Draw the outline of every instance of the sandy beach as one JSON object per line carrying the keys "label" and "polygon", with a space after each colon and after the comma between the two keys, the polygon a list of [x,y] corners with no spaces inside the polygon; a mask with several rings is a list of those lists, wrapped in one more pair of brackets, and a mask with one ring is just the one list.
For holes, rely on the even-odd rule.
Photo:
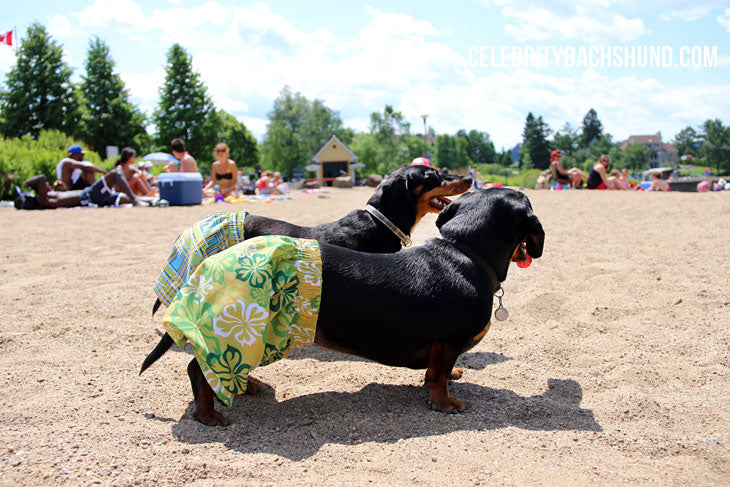
{"label": "sandy beach", "polygon": [[[185,368],[192,355],[175,347],[140,377],[138,371],[143,358],[159,340],[162,312],[152,319],[153,284],[177,234],[201,217],[215,210],[242,210],[306,225],[336,220],[352,209],[363,208],[373,189],[357,188],[306,194],[299,192],[284,201],[189,207],[28,211],[0,207],[0,384],[0,485],[372,485],[730,485],[730,193],[659,193],[568,191],[526,191],[546,232],[544,255],[525,270],[512,265],[504,287],[509,320],[495,323],[484,340],[456,363],[466,371],[449,389],[469,406],[465,414],[447,415],[429,410],[422,371],[393,368],[311,346],[295,350],[289,358],[253,372],[267,387],[258,395],[237,397],[226,413],[230,427],[206,427],[192,420],[192,396]],[[439,234],[430,214],[413,233],[415,246]]]}

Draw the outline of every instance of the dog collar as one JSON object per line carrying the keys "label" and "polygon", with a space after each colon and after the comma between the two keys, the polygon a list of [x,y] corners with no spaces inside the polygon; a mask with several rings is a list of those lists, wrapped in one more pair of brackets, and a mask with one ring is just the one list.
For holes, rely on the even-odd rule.
{"label": "dog collar", "polygon": [[365,210],[384,225],[396,235],[401,241],[404,247],[409,247],[412,243],[411,239],[378,210],[369,204],[366,204]]}
{"label": "dog collar", "polygon": [[495,284],[493,291],[496,294],[501,288],[501,282],[499,281],[495,272],[485,260],[474,252],[471,248],[450,238],[442,237],[442,239],[454,246],[458,250],[468,257],[478,265],[484,269]]}

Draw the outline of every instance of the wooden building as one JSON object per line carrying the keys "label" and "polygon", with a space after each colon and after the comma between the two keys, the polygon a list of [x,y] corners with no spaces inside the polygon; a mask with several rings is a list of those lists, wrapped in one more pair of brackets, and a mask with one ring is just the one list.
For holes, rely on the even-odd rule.
{"label": "wooden building", "polygon": [[323,180],[331,183],[334,178],[344,175],[350,176],[354,181],[355,177],[353,163],[358,157],[348,148],[334,135],[330,139],[319,151],[312,159],[318,167],[315,172],[317,173],[317,179]]}

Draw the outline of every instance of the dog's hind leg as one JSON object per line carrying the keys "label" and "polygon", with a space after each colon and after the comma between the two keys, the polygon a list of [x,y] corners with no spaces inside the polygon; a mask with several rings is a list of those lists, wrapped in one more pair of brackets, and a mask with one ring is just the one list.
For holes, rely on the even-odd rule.
{"label": "dog's hind leg", "polygon": [[193,391],[196,410],[195,415],[197,420],[202,423],[210,426],[214,426],[218,425],[225,426],[229,424],[228,420],[221,414],[216,411],[214,405],[214,398],[215,394],[205,378],[196,359],[192,359],[188,366],[188,373]]}
{"label": "dog's hind leg", "polygon": [[431,408],[445,412],[463,412],[466,408],[464,404],[459,400],[449,396],[448,389],[448,380],[452,374],[452,370],[458,356],[458,353],[449,344],[437,343],[432,345],[430,352],[428,368],[426,372],[425,382],[429,389]]}

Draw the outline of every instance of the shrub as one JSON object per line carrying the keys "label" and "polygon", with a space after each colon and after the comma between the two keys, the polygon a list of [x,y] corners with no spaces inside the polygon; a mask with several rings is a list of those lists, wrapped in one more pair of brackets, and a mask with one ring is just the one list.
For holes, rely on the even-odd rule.
{"label": "shrub", "polygon": [[[67,148],[73,144],[83,144],[57,130],[42,130],[36,140],[28,136],[18,138],[0,139],[0,200],[15,199],[14,185],[22,186],[23,182],[30,177],[39,174],[45,174],[51,184],[56,178],[56,166],[60,160],[67,156]],[[99,156],[90,150],[85,156],[86,159],[102,168],[107,169],[106,165],[101,163]],[[114,161],[110,161],[111,167]]]}

